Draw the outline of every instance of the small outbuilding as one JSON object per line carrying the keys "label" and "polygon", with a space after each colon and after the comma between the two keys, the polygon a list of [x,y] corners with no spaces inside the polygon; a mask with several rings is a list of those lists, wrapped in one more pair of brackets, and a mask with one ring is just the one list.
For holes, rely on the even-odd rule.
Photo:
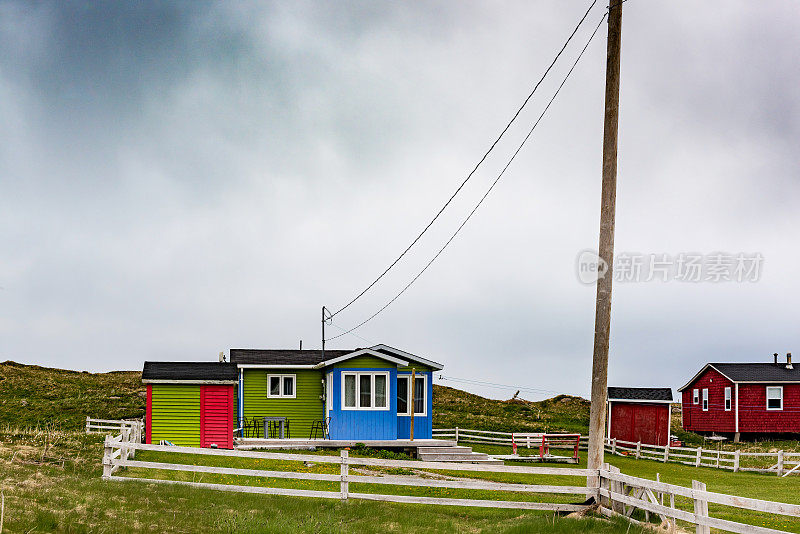
{"label": "small outbuilding", "polygon": [[664,446],[668,444],[670,433],[670,406],[673,398],[671,388],[650,388],[608,387],[608,437],[630,442],[640,442],[644,444]]}
{"label": "small outbuilding", "polygon": [[159,443],[164,440],[176,445],[202,447],[233,448],[234,413],[236,404],[236,386],[239,373],[236,364],[221,362],[145,362],[142,374],[142,381],[146,386],[146,443]]}

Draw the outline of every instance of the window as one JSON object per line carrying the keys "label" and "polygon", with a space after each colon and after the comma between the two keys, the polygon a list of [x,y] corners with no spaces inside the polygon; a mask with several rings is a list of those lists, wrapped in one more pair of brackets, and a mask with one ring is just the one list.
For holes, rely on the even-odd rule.
{"label": "window", "polygon": [[725,408],[724,406],[725,411],[731,411],[731,387],[726,387],[724,391],[725,397],[724,402],[725,400]]}
{"label": "window", "polygon": [[[410,416],[409,401],[411,398],[409,387],[411,379],[410,375],[398,376],[397,414],[401,416]],[[413,396],[414,415],[426,415],[427,398],[426,379],[425,375],[420,376],[415,376],[415,380]]]}
{"label": "window", "polygon": [[268,386],[267,393],[267,398],[296,398],[296,393],[295,389],[296,377],[294,374],[288,375],[277,375],[269,374],[267,377],[267,382]]}
{"label": "window", "polygon": [[342,400],[342,409],[355,410],[387,410],[388,382],[389,372],[344,372],[343,377]]}
{"label": "window", "polygon": [[702,410],[704,411],[708,411],[709,404],[708,395],[708,390],[709,389],[705,388],[702,391]]}
{"label": "window", "polygon": [[699,391],[698,389],[694,389],[693,392],[693,404],[699,404]]}
{"label": "window", "polygon": [[766,387],[767,410],[782,410],[783,406],[783,388],[779,386],[768,387],[770,386]]}

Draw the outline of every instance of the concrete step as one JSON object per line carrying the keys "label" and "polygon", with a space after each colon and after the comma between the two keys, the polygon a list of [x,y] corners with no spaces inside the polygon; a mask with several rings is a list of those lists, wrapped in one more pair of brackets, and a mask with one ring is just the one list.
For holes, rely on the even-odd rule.
{"label": "concrete step", "polygon": [[418,454],[431,454],[442,453],[449,454],[453,453],[464,454],[469,454],[473,452],[471,447],[458,446],[452,447],[443,447],[438,446],[434,447],[418,447]]}

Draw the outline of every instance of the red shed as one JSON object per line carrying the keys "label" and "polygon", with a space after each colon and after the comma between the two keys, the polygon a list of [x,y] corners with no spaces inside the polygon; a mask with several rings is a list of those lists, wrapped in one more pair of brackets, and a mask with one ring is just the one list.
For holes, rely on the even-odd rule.
{"label": "red shed", "polygon": [[778,362],[778,354],[773,354],[774,362],[754,363],[708,363],[685,385],[678,390],[682,395],[682,425],[685,430],[700,433],[732,434],[737,441],[742,433],[758,435],[773,434],[800,433],[800,369],[794,367],[788,352],[785,362]]}
{"label": "red shed", "polygon": [[670,405],[672,401],[672,388],[648,388],[608,387],[608,437],[630,442],[639,442],[652,445],[667,445],[670,433]]}

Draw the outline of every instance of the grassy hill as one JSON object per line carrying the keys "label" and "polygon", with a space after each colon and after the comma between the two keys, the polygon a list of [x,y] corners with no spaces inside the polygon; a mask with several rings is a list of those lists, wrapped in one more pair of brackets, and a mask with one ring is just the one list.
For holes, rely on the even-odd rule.
{"label": "grassy hill", "polygon": [[589,408],[590,404],[588,400],[578,397],[560,395],[547,400],[534,402],[517,399],[501,401],[489,399],[450,387],[434,385],[434,428],[452,428],[456,427],[482,430],[524,432],[567,432],[584,434],[588,432]]}
{"label": "grassy hill", "polygon": [[0,424],[20,427],[37,426],[49,421],[58,422],[64,429],[84,427],[86,415],[96,418],[118,419],[144,416],[146,395],[140,380],[141,372],[126,371],[103,373],[90,373],[19,364],[11,361],[0,363]]}
{"label": "grassy hill", "polygon": [[[144,416],[146,396],[139,371],[121,371],[105,373],[90,373],[28,365],[8,361],[0,364],[0,424],[25,427],[38,425],[47,421],[57,421],[66,429],[83,427],[86,417],[117,419]],[[517,400],[500,401],[488,399],[450,387],[434,385],[434,427],[451,428],[455,426],[484,430],[513,431],[565,431],[586,433],[588,426],[589,402],[583,399],[564,395],[540,402]]]}

